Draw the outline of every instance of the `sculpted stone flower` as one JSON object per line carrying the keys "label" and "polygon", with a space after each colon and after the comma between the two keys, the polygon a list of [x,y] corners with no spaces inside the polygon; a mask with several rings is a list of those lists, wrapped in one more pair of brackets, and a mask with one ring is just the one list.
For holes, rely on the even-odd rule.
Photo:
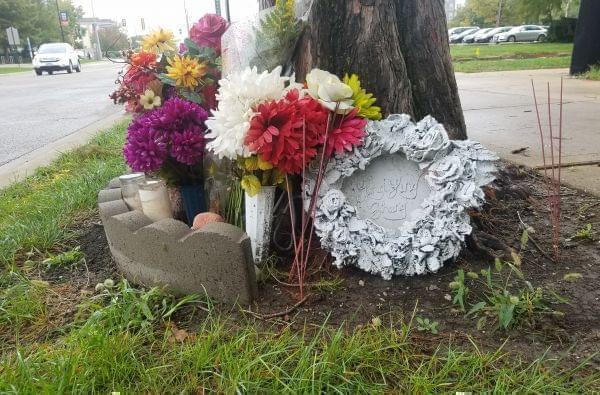
{"label": "sculpted stone flower", "polygon": [[335,111],[337,108],[337,113],[346,114],[354,109],[353,92],[349,85],[343,83],[337,76],[325,71],[318,69],[314,69],[306,75],[307,88],[310,95],[314,98],[319,100],[321,104],[331,111]]}
{"label": "sculpted stone flower", "polygon": [[342,207],[346,201],[345,195],[339,190],[335,189],[330,189],[325,195],[322,199],[320,205],[320,209],[327,218],[332,219],[336,217],[338,212]]}
{"label": "sculpted stone flower", "polygon": [[429,170],[428,178],[435,183],[445,183],[456,180],[462,175],[463,167],[461,159],[455,156],[447,156],[432,164]]}
{"label": "sculpted stone flower", "polygon": [[416,128],[412,128],[405,134],[404,139],[407,145],[407,157],[412,160],[419,162],[430,160],[434,160],[440,152],[448,149],[450,145],[450,141],[446,132],[443,126],[427,118],[417,124]]}

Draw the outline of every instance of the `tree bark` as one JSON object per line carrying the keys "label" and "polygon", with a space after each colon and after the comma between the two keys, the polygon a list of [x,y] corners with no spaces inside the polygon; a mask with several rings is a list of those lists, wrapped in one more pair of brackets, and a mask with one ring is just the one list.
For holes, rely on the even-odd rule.
{"label": "tree bark", "polygon": [[430,114],[446,126],[451,139],[466,139],[466,130],[449,52],[446,21],[443,0],[314,0],[309,16],[308,21],[295,53],[295,66],[298,79],[302,79],[310,69],[317,67],[339,75],[346,73],[355,73],[360,76],[363,88],[374,94],[384,113],[407,113],[418,119]]}
{"label": "tree bark", "polygon": [[275,4],[275,0],[258,0],[259,6],[259,10],[261,11],[270,7],[273,7]]}
{"label": "tree bark", "polygon": [[587,72],[591,66],[600,63],[600,24],[599,20],[600,16],[600,1],[596,0],[582,0],[580,7],[579,17],[576,28],[570,73],[573,75]]}

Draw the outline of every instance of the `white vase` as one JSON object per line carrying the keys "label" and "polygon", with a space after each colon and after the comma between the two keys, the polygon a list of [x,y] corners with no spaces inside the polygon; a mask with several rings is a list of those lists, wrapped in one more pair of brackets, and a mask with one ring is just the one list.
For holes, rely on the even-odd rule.
{"label": "white vase", "polygon": [[255,263],[261,263],[268,257],[271,238],[271,234],[274,206],[275,191],[276,187],[272,186],[262,186],[258,194],[252,197],[245,193],[245,214],[246,232],[251,240],[252,252]]}

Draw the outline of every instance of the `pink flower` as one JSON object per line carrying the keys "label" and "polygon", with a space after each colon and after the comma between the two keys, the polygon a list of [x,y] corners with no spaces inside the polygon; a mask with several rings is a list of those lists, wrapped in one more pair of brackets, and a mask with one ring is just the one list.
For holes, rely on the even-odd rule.
{"label": "pink flower", "polygon": [[213,48],[217,53],[221,53],[221,37],[228,27],[227,21],[218,15],[214,14],[206,14],[191,27],[189,34],[191,40],[200,46],[203,46]]}
{"label": "pink flower", "polygon": [[331,156],[334,152],[340,154],[346,151],[351,151],[356,146],[360,146],[366,133],[365,128],[367,123],[366,119],[357,116],[358,110],[356,108],[351,112],[344,116],[340,126],[332,130],[329,134],[326,147],[326,155]]}

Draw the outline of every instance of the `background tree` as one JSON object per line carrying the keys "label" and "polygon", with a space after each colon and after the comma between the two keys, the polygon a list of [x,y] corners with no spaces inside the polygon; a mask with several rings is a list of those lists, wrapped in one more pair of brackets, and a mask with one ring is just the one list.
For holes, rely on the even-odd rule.
{"label": "background tree", "polygon": [[98,33],[99,38],[101,47],[104,51],[118,51],[130,48],[130,44],[127,35],[121,31],[120,27],[116,26],[107,26],[99,28]]}
{"label": "background tree", "polygon": [[[53,42],[62,41],[56,7],[56,3],[52,0],[0,0],[0,50],[6,51],[8,44],[7,38],[4,32],[7,27],[12,26],[18,28],[21,41],[21,46],[25,46],[26,38],[29,37],[34,48],[45,42]],[[71,0],[60,0],[59,5],[60,11],[66,11],[69,16],[69,25],[63,27],[65,34],[65,40],[74,45],[79,37],[79,28],[77,22],[83,14],[82,8],[74,6]]]}
{"label": "background tree", "polygon": [[[547,23],[552,20],[558,19],[562,17],[572,17],[576,16],[579,8],[580,0],[467,0],[464,6],[457,11],[456,15],[449,23],[450,26],[457,26],[474,25],[482,27],[517,25],[531,23]],[[498,20],[499,9],[501,11],[499,21]]]}
{"label": "background tree", "polygon": [[446,126],[452,139],[466,139],[466,129],[450,57],[444,3],[440,0],[315,0],[309,13],[307,26],[302,35],[295,56],[295,70],[300,81],[311,68],[318,67],[339,75],[346,73],[357,73],[361,78],[363,87],[375,95],[384,113],[407,113],[418,119],[430,114]]}
{"label": "background tree", "polygon": [[592,65],[600,65],[600,1],[596,0],[582,0],[579,18],[576,30],[574,44],[572,60],[570,71],[571,74],[577,74],[587,72]]}

